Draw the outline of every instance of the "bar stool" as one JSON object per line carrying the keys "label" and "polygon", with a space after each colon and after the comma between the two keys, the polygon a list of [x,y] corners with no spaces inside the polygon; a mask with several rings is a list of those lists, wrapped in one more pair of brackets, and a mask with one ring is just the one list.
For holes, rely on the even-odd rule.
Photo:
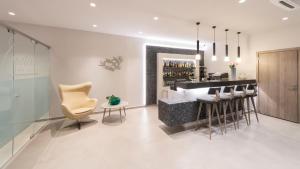
{"label": "bar stool", "polygon": [[244,114],[245,118],[245,119],[247,123],[247,125],[249,125],[246,113],[245,112],[244,101],[246,97],[246,86],[248,85],[237,85],[234,92],[234,99],[235,107],[236,117],[237,127],[239,130],[239,104],[241,104],[242,112],[242,117]]}
{"label": "bar stool", "polygon": [[254,110],[255,115],[256,115],[257,122],[259,122],[258,116],[257,113],[256,106],[254,101],[254,97],[258,96],[257,95],[257,84],[248,84],[246,92],[246,96],[247,106],[248,114],[249,124],[251,124],[250,115],[251,111],[250,110],[250,101],[251,99],[252,106]]}
{"label": "bar stool", "polygon": [[224,123],[224,130],[226,134],[227,130],[226,132],[227,121],[227,112],[228,106],[230,111],[230,112],[234,126],[235,130],[236,130],[235,118],[234,117],[233,108],[232,106],[234,98],[234,86],[225,86],[222,93],[220,94],[220,98],[221,102],[220,103],[220,112],[223,107]]}
{"label": "bar stool", "polygon": [[220,102],[220,94],[221,88],[209,88],[208,94],[200,97],[196,100],[199,102],[199,108],[197,117],[197,121],[199,121],[200,116],[203,105],[205,104],[206,108],[206,113],[208,113],[209,131],[210,136],[209,137],[211,140],[211,129],[212,117],[214,113],[215,112],[216,112],[218,120],[220,130],[223,135],[223,132],[220,117],[218,106],[218,105]]}

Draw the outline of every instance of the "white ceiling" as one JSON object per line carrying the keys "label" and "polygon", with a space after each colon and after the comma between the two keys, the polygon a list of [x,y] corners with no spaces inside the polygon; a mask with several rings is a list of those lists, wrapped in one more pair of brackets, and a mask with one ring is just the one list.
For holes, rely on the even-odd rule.
{"label": "white ceiling", "polygon": [[[294,25],[300,24],[300,10],[291,12],[285,11],[273,5],[267,0],[247,0],[244,4],[239,4],[237,0],[0,0],[0,20],[5,20],[58,27],[100,32],[129,36],[157,37],[162,38],[186,40],[189,41],[195,39],[196,34],[195,21],[201,21],[200,35],[203,40],[211,40],[212,34],[211,26],[216,25],[218,30],[217,33],[217,38],[224,38],[224,28],[229,28],[233,37],[238,30],[246,34],[252,34]],[[97,7],[92,9],[89,5],[90,1],[96,2]],[[8,11],[16,12],[16,16],[12,16],[8,15]],[[153,16],[159,16],[158,22],[153,20]],[[284,21],[280,19],[287,16],[290,20]],[[93,24],[98,24],[97,28],[92,27]],[[137,32],[143,31],[142,36]]]}

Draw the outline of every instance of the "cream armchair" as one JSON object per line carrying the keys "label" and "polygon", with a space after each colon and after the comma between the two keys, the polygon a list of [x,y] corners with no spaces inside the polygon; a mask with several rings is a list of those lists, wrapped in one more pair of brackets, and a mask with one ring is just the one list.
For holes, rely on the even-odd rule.
{"label": "cream armchair", "polygon": [[92,82],[88,82],[86,83],[75,85],[59,85],[59,92],[62,102],[61,104],[62,110],[66,117],[70,119],[75,120],[78,122],[78,126],[79,130],[81,128],[80,119],[82,119],[88,116],[92,113],[93,113],[96,107],[97,103],[97,99],[93,99],[88,97],[89,92],[92,86]]}

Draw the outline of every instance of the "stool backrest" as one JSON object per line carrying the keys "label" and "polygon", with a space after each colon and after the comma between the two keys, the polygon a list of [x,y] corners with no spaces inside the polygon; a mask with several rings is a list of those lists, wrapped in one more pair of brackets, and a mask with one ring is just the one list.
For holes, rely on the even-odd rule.
{"label": "stool backrest", "polygon": [[221,87],[215,87],[213,88],[209,88],[208,93],[208,95],[215,95],[215,100],[218,101],[220,100],[220,95]]}
{"label": "stool backrest", "polygon": [[237,85],[235,91],[245,91],[247,86],[248,85]]}
{"label": "stool backrest", "polygon": [[255,90],[255,89],[257,86],[256,82],[255,84],[248,84],[247,89],[248,90]]}
{"label": "stool backrest", "polygon": [[234,86],[225,86],[223,92],[224,93],[231,93],[232,90],[234,90]]}
{"label": "stool backrest", "polygon": [[217,94],[217,90],[219,94],[221,90],[221,88],[219,87],[211,88],[213,87],[209,88],[208,93],[209,95],[213,95]]}
{"label": "stool backrest", "polygon": [[257,84],[255,83],[251,84],[248,84],[247,89],[248,90],[253,90],[254,92],[252,93],[257,93]]}

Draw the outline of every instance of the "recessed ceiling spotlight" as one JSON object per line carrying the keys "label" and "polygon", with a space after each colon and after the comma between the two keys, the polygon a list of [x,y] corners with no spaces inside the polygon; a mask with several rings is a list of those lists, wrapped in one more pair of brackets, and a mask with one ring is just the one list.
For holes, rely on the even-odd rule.
{"label": "recessed ceiling spotlight", "polygon": [[283,17],[282,20],[285,21],[289,19],[288,17]]}
{"label": "recessed ceiling spotlight", "polygon": [[153,20],[157,21],[158,19],[159,21],[159,17],[153,17]]}
{"label": "recessed ceiling spotlight", "polygon": [[241,4],[246,2],[246,0],[239,0],[240,5]]}
{"label": "recessed ceiling spotlight", "polygon": [[90,6],[92,7],[96,7],[96,4],[94,2],[90,2]]}
{"label": "recessed ceiling spotlight", "polygon": [[13,12],[8,12],[9,15],[13,16],[17,15]]}
{"label": "recessed ceiling spotlight", "polygon": [[96,24],[91,25],[95,28],[98,27]]}
{"label": "recessed ceiling spotlight", "polygon": [[143,32],[141,31],[139,31],[138,34],[143,34]]}

